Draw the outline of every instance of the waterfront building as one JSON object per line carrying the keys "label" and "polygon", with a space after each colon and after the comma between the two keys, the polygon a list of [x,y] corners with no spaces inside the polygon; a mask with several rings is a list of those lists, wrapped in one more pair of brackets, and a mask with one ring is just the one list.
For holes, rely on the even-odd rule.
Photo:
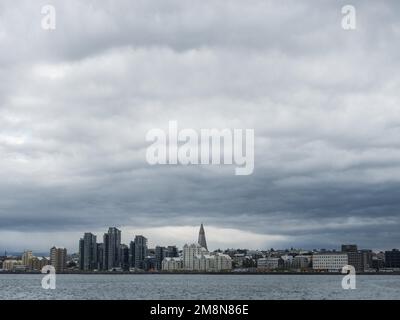
{"label": "waterfront building", "polygon": [[311,261],[311,256],[309,255],[298,255],[293,258],[292,267],[296,269],[306,269],[310,267]]}
{"label": "waterfront building", "polygon": [[293,260],[293,256],[289,255],[285,254],[287,255],[283,255],[279,258],[281,258],[282,268],[285,269],[291,269],[292,267]]}
{"label": "waterfront building", "polygon": [[232,268],[232,259],[229,255],[221,253],[217,253],[215,256],[215,263],[216,261],[215,267],[215,271],[219,272],[222,271],[230,271]]}
{"label": "waterfront building", "polygon": [[105,270],[111,270],[120,267],[120,255],[121,235],[121,231],[114,227],[110,227],[107,234],[105,234],[103,239],[104,241],[104,247],[103,262]]}
{"label": "waterfront building", "polygon": [[354,267],[357,272],[359,272],[364,271],[363,258],[363,254],[360,252],[347,252],[348,260],[348,264]]}
{"label": "waterfront building", "polygon": [[264,258],[261,258],[257,259],[257,269],[262,270],[275,270],[279,268],[282,263],[280,258],[276,257],[268,257]]}
{"label": "waterfront building", "polygon": [[129,254],[130,268],[134,268],[135,266],[135,245],[134,241],[131,241],[129,245]]}
{"label": "waterfront building", "polygon": [[343,266],[348,265],[348,256],[346,253],[334,252],[322,252],[324,253],[319,253],[313,254],[312,261],[314,270],[322,271],[339,272],[341,271]]}
{"label": "waterfront building", "polygon": [[103,235],[103,239],[102,254],[102,270],[108,271],[108,266],[109,248],[109,235],[110,234],[106,233]]}
{"label": "waterfront building", "polygon": [[394,249],[390,251],[385,251],[385,266],[388,268],[400,268],[400,252],[398,249]]}
{"label": "waterfront building", "polygon": [[165,271],[179,271],[183,270],[183,259],[180,257],[167,257],[163,259],[162,264],[162,270]]}
{"label": "waterfront building", "polygon": [[373,268],[372,264],[372,260],[373,254],[372,250],[367,250],[365,249],[360,251],[362,255],[362,259],[363,271],[366,270],[372,269]]}
{"label": "waterfront building", "polygon": [[235,267],[239,268],[243,267],[244,262],[246,258],[246,257],[244,253],[234,253],[232,259],[235,266]]}
{"label": "waterfront building", "polygon": [[189,271],[194,270],[195,270],[195,264],[194,266],[195,260],[195,256],[201,255],[203,253],[207,253],[207,251],[204,247],[199,244],[190,244],[192,245],[185,244],[183,248],[183,257],[184,269]]}
{"label": "waterfront building", "polygon": [[66,268],[67,250],[66,248],[52,247],[50,251],[50,263],[55,269],[57,273],[59,272],[63,272]]}
{"label": "waterfront building", "polygon": [[4,260],[3,262],[2,269],[6,271],[13,271],[16,266],[22,263],[21,262],[20,260],[9,259],[11,260]]}
{"label": "waterfront building", "polygon": [[130,266],[129,259],[129,248],[127,245],[123,244],[122,244],[120,248],[121,252],[120,251],[121,263],[121,267],[123,271],[129,271]]}
{"label": "waterfront building", "polygon": [[165,257],[167,257],[168,251],[166,247],[156,246],[155,251],[155,269],[158,270],[162,270],[162,262]]}
{"label": "waterfront building", "polygon": [[185,244],[183,251],[183,265],[184,269],[189,271],[212,272],[216,272],[227,271],[232,269],[232,260],[229,255],[218,252],[210,253],[203,247],[198,244],[193,244],[189,245]]}
{"label": "waterfront building", "polygon": [[50,264],[50,260],[45,257],[33,257],[30,262],[29,268],[32,270],[37,271],[41,271],[43,267]]}
{"label": "waterfront building", "polygon": [[29,268],[31,264],[31,261],[33,257],[33,255],[32,251],[28,250],[25,250],[23,254],[22,255],[22,265],[23,265]]}
{"label": "waterfront building", "polygon": [[134,267],[140,269],[144,269],[144,260],[147,255],[147,238],[141,235],[137,235],[136,237],[135,235],[134,246],[134,263],[135,261]]}
{"label": "waterfront building", "polygon": [[155,256],[151,255],[152,256],[146,256],[143,261],[143,267],[142,269],[146,271],[152,271],[156,269],[156,260]]}
{"label": "waterfront building", "polygon": [[97,243],[96,247],[97,249],[97,269],[99,270],[103,270],[105,269],[104,258],[104,243]]}
{"label": "waterfront building", "polygon": [[80,270],[87,271],[91,271],[98,268],[98,249],[96,239],[96,235],[89,233],[85,233],[83,238],[80,239],[79,244],[79,266]]}

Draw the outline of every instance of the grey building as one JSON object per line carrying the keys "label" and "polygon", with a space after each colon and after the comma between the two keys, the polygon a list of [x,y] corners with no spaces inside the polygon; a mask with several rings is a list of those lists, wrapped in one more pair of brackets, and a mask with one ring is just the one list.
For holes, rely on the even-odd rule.
{"label": "grey building", "polygon": [[385,266],[389,268],[400,268],[400,252],[398,249],[394,249],[391,251],[385,251]]}
{"label": "grey building", "polygon": [[103,237],[102,255],[102,270],[108,270],[108,265],[109,247],[108,249],[109,243],[109,234],[107,233],[105,233]]}
{"label": "grey building", "polygon": [[135,267],[135,242],[133,241],[131,241],[129,247],[129,257],[130,267],[133,268]]}
{"label": "grey building", "polygon": [[147,254],[147,240],[144,236],[140,235],[136,235],[138,236],[135,236],[134,245],[134,266],[135,268],[144,269],[144,260]]}
{"label": "grey building", "polygon": [[97,248],[96,235],[89,233],[85,233],[83,238],[80,239],[79,244],[79,265],[80,269],[86,271],[90,271],[98,268],[98,255]]}
{"label": "grey building", "polygon": [[104,243],[98,243],[97,246],[97,256],[98,262],[97,260],[98,266],[98,270],[103,270],[105,269],[104,264],[104,260],[103,262],[104,256]]}
{"label": "grey building", "polygon": [[170,258],[177,257],[179,256],[178,248],[175,246],[168,246],[167,249],[167,257],[172,257]]}
{"label": "grey building", "polygon": [[127,245],[123,244],[122,244],[120,248],[120,255],[121,267],[123,271],[129,271],[130,264],[129,259],[129,248]]}
{"label": "grey building", "polygon": [[168,251],[168,250],[166,247],[156,246],[155,251],[155,269],[158,270],[162,270],[162,262],[165,257],[167,257]]}
{"label": "grey building", "polygon": [[114,227],[110,227],[107,234],[104,235],[104,259],[103,264],[104,262],[104,269],[109,270],[120,267],[120,257],[121,235],[121,231]]}

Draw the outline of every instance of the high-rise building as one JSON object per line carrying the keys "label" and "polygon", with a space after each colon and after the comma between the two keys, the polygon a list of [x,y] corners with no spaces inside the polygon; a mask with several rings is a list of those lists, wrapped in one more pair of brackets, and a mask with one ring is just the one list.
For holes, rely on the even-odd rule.
{"label": "high-rise building", "polygon": [[108,266],[109,248],[109,234],[107,233],[106,232],[103,236],[102,256],[102,270],[108,270]]}
{"label": "high-rise building", "polygon": [[192,245],[185,244],[183,248],[183,266],[185,270],[195,270],[195,257],[199,255],[199,256],[206,253],[207,251],[204,247],[199,244],[190,244]]}
{"label": "high-rise building", "polygon": [[31,261],[33,257],[32,251],[28,250],[24,251],[24,252],[22,256],[22,265],[27,266],[25,267],[30,267],[31,263]]}
{"label": "high-rise building", "polygon": [[121,244],[120,249],[120,253],[121,267],[123,271],[129,271],[130,264],[129,257],[129,248],[127,245],[123,244]]}
{"label": "high-rise building", "polygon": [[80,269],[86,271],[90,271],[98,268],[98,258],[97,254],[98,254],[96,238],[95,234],[89,233],[85,233],[83,238],[80,239],[79,246],[79,265]]}
{"label": "high-rise building", "polygon": [[104,270],[105,269],[104,264],[104,243],[97,243],[97,257],[98,267],[96,267],[100,270]]}
{"label": "high-rise building", "polygon": [[103,262],[106,270],[110,270],[114,268],[120,268],[120,255],[121,235],[121,231],[114,227],[110,227],[107,234],[104,235],[104,260]]}
{"label": "high-rise building", "polygon": [[135,259],[135,268],[143,269],[144,267],[144,260],[147,254],[147,240],[144,236],[140,235],[136,236],[135,237],[134,243],[135,251],[134,249]]}
{"label": "high-rise building", "polygon": [[198,241],[198,243],[199,245],[207,250],[208,250],[207,245],[203,224],[201,224],[199,232]]}
{"label": "high-rise building", "polygon": [[167,257],[168,250],[166,247],[156,246],[155,251],[155,269],[158,270],[162,270],[162,262],[165,257]]}
{"label": "high-rise building", "polygon": [[52,247],[50,251],[50,264],[55,268],[56,272],[62,272],[65,270],[66,266],[67,253],[67,249],[65,248]]}
{"label": "high-rise building", "polygon": [[129,255],[130,267],[133,268],[135,267],[135,242],[133,241],[131,241],[129,247]]}

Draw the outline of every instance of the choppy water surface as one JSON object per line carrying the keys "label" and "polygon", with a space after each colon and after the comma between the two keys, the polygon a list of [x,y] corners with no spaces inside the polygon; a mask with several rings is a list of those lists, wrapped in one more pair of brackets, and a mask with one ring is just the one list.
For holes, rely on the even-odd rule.
{"label": "choppy water surface", "polygon": [[57,275],[56,290],[44,290],[41,286],[42,275],[0,274],[0,299],[172,299],[176,300],[191,299],[400,299],[400,276],[382,275],[363,275],[357,276],[356,290],[343,290],[341,286],[342,277],[338,275]]}

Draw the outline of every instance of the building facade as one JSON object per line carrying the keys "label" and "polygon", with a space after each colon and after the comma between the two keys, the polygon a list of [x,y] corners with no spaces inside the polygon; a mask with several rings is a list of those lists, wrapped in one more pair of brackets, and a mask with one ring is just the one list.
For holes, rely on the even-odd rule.
{"label": "building facade", "polygon": [[67,250],[66,248],[52,247],[50,251],[50,263],[55,269],[57,273],[65,271],[66,267],[67,254]]}
{"label": "building facade", "polygon": [[121,235],[121,231],[114,227],[110,227],[107,234],[105,234],[103,239],[104,241],[104,259],[103,263],[105,267],[105,270],[111,270],[120,267],[120,257]]}
{"label": "building facade", "polygon": [[98,268],[98,251],[96,237],[93,233],[85,233],[83,238],[80,239],[79,244],[79,266],[80,270],[86,271],[90,271],[94,270]]}
{"label": "building facade", "polygon": [[390,268],[400,268],[400,252],[398,249],[394,249],[390,251],[385,251],[385,267]]}
{"label": "building facade", "polygon": [[183,269],[183,259],[179,257],[167,257],[163,259],[162,264],[162,270],[165,271],[182,271]]}
{"label": "building facade", "polygon": [[135,235],[134,246],[134,267],[140,269],[144,269],[144,259],[146,258],[147,254],[147,238],[141,235],[137,235],[136,237]]}
{"label": "building facade", "polygon": [[324,271],[339,272],[341,271],[343,266],[348,265],[348,255],[345,253],[330,253],[324,252],[326,253],[318,253],[313,255],[312,259],[313,269],[315,270]]}

